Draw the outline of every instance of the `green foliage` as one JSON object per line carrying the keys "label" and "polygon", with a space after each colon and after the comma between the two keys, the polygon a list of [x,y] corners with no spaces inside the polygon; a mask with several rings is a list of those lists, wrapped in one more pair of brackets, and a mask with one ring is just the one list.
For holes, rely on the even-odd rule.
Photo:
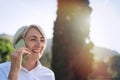
{"label": "green foliage", "polygon": [[116,55],[110,58],[109,63],[109,71],[112,75],[113,78],[118,78],[116,79],[120,80],[120,55],[118,55],[120,54]]}
{"label": "green foliage", "polygon": [[0,38],[0,63],[5,62],[10,60],[10,59],[9,55],[10,57],[10,52],[11,54],[13,50],[12,43],[6,38]]}
{"label": "green foliage", "polygon": [[40,62],[45,66],[49,68],[51,68],[51,62],[52,54],[50,52],[46,53],[48,52],[44,53],[42,57],[40,58]]}

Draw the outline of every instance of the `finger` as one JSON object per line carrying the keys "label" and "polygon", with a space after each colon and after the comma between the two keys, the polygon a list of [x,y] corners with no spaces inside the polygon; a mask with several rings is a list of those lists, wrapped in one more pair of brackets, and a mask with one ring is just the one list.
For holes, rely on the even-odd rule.
{"label": "finger", "polygon": [[33,52],[31,50],[24,46],[20,48],[22,49],[20,50],[24,50],[22,51],[28,53],[26,54],[31,54]]}
{"label": "finger", "polygon": [[25,54],[30,55],[32,53],[30,51],[24,50],[22,51],[22,55]]}

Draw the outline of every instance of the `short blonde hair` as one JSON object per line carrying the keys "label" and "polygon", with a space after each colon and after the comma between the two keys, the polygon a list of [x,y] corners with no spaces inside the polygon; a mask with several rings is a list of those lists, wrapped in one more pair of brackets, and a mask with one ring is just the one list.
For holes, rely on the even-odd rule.
{"label": "short blonde hair", "polygon": [[14,36],[13,43],[13,45],[14,49],[16,44],[20,39],[24,39],[24,38],[26,35],[29,29],[34,28],[36,28],[42,35],[45,41],[45,46],[47,44],[47,40],[45,34],[43,30],[40,26],[33,24],[32,25],[26,26],[24,26],[18,29]]}

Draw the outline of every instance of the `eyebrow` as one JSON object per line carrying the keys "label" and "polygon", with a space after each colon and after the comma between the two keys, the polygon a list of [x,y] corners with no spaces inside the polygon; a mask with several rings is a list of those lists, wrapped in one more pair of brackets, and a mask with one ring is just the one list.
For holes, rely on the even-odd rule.
{"label": "eyebrow", "polygon": [[[35,38],[39,38],[37,36],[33,35],[28,38],[34,37]],[[43,35],[42,37],[41,35],[40,39],[44,39]]]}

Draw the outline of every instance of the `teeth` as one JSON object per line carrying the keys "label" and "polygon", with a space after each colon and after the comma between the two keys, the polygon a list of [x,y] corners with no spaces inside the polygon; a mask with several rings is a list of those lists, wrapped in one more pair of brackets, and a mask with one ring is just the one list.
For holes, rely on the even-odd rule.
{"label": "teeth", "polygon": [[39,53],[41,51],[37,50],[33,50],[33,52]]}

